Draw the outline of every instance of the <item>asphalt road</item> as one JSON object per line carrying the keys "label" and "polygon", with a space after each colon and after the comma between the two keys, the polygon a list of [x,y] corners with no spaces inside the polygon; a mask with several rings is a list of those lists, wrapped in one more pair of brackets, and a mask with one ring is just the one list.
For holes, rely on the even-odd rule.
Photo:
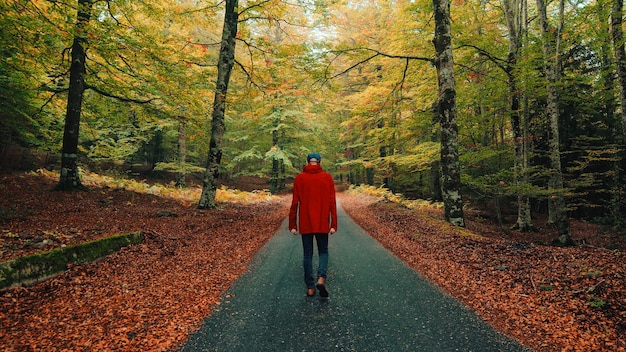
{"label": "asphalt road", "polygon": [[225,295],[220,305],[199,331],[192,335],[181,351],[411,351],[530,351],[491,328],[466,307],[431,284],[385,249],[347,216],[341,207],[338,214],[339,231],[330,238],[329,251],[330,255],[327,285],[331,296],[327,299],[306,297],[302,268],[302,251],[300,238],[289,233],[286,221],[279,231],[257,255],[249,267],[249,271],[241,277]]}

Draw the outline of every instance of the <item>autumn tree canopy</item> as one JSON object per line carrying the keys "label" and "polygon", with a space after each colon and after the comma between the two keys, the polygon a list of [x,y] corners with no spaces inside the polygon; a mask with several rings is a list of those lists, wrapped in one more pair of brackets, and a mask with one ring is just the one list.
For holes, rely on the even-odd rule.
{"label": "autumn tree canopy", "polygon": [[[199,182],[208,170],[221,180],[251,175],[272,178],[276,190],[298,172],[308,151],[316,150],[324,155],[324,166],[340,181],[384,186],[404,196],[444,201],[442,145],[445,136],[439,113],[438,52],[434,44],[436,23],[435,5],[431,0],[406,1],[187,1],[167,2],[10,0],[0,4],[0,87],[0,157],[16,146],[58,157],[59,169],[75,158],[77,172],[101,165],[123,164],[134,170],[175,173]],[[487,206],[503,224],[508,211],[517,214],[515,227],[532,230],[531,212],[546,213],[566,244],[568,216],[619,225],[626,206],[624,198],[624,94],[625,65],[621,1],[576,2],[470,1],[450,2],[450,45],[453,61],[460,187],[464,204]],[[225,13],[232,4],[236,17],[232,63],[227,94],[220,100],[220,58],[224,55],[223,34]],[[70,112],[78,113],[75,149],[64,149]],[[214,159],[211,124],[224,122],[218,157]],[[77,45],[84,48],[84,66],[76,70]],[[77,91],[72,73],[80,72],[83,82]],[[215,113],[216,102],[223,105],[223,116]],[[80,92],[80,105],[70,105]]]}

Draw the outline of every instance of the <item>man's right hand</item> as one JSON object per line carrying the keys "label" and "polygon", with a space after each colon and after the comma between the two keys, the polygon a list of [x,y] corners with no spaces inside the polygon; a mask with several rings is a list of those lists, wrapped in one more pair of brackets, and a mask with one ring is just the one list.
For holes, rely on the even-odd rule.
{"label": "man's right hand", "polygon": [[291,229],[291,233],[294,235],[297,235],[297,229]]}

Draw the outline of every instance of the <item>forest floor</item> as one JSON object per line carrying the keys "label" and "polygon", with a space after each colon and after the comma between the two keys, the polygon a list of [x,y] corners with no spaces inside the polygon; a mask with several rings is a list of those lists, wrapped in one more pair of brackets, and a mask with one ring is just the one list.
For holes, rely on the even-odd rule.
{"label": "forest floor", "polygon": [[[70,266],[65,273],[37,285],[0,291],[0,345],[6,351],[61,350],[83,351],[92,350],[161,351],[175,349],[194,331],[219,303],[221,296],[242,273],[254,255],[278,229],[288,213],[289,195],[259,201],[223,202],[214,210],[198,210],[190,202],[113,187],[90,186],[90,192],[69,193],[51,192],[56,180],[42,175],[0,175],[0,261],[122,233],[142,231],[146,240],[141,244],[125,248],[96,262]],[[468,212],[466,229],[453,228],[444,221],[440,210],[423,208],[413,210],[369,196],[339,193],[343,207],[363,228],[396,255],[444,290],[474,310],[491,325],[537,351],[626,351],[626,260],[623,250],[607,250],[620,242],[615,232],[581,222],[572,222],[572,235],[585,246],[561,248],[536,244],[550,242],[555,236],[553,229],[542,227],[532,233],[505,231],[481,217]],[[163,209],[170,216],[158,216]]]}

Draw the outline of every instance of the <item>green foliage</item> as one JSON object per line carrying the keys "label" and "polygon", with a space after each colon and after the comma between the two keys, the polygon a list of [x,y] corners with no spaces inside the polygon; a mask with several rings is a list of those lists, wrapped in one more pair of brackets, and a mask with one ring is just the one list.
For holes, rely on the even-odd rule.
{"label": "green foliage", "polygon": [[539,287],[540,290],[543,291],[552,291],[554,289],[554,285],[550,284],[541,284]]}
{"label": "green foliage", "polygon": [[404,172],[429,171],[433,164],[438,161],[440,157],[439,152],[440,148],[440,144],[435,142],[422,142],[409,150],[408,153],[393,157],[393,161],[398,168]]}
{"label": "green foliage", "polygon": [[[267,170],[264,170],[264,154],[258,150],[257,150],[255,145],[251,149],[243,151],[237,151],[237,155],[232,158],[224,167],[233,177],[243,175],[254,176],[258,176],[262,177],[267,175]],[[232,153],[232,148],[225,148],[231,153]]]}
{"label": "green foliage", "polygon": [[271,160],[277,160],[281,162],[288,169],[292,170],[293,166],[290,159],[290,155],[289,155],[283,150],[279,148],[272,148],[265,154],[265,158]]}
{"label": "green foliage", "polygon": [[[24,46],[31,43],[36,46],[44,46],[50,44],[46,36],[38,33],[38,29],[49,28],[49,24],[45,24],[31,17],[33,8],[29,6],[22,7],[15,3],[3,2],[0,6],[0,60],[0,151],[7,145],[14,144],[25,146],[41,146],[48,142],[47,130],[51,122],[45,113],[40,113],[37,117],[37,80],[43,73],[37,65],[40,59],[50,59],[44,55],[38,56],[37,50],[24,50]],[[24,65],[30,63],[36,65]]]}
{"label": "green foliage", "polygon": [[588,295],[588,302],[591,307],[596,308],[601,308],[605,306],[607,302],[604,300],[594,295]]}

